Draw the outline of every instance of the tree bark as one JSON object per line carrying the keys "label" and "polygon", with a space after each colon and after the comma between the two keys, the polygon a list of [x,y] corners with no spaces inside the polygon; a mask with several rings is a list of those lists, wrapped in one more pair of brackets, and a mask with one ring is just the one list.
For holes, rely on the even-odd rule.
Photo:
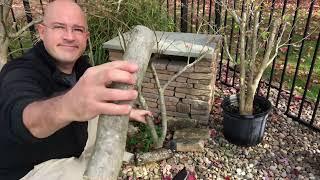
{"label": "tree bark", "polygon": [[[84,179],[117,179],[121,166],[122,162],[122,158],[124,153],[126,141],[129,117],[127,116],[115,116],[101,115],[98,124],[97,139],[95,143],[95,148],[84,174]],[[131,62],[133,62],[139,65],[139,70],[136,75],[137,77],[137,86],[141,85],[143,77],[148,65],[151,55],[153,47],[155,43],[154,33],[149,29],[143,26],[137,26],[130,32],[130,41],[128,44],[125,52],[123,58]],[[134,87],[126,84],[115,83],[113,87],[121,89],[131,89]],[[132,104],[134,102],[129,102]]]}
{"label": "tree bark", "polygon": [[240,106],[239,104],[240,107],[239,112],[240,110],[240,114],[245,114],[245,107],[246,101],[245,103],[246,85],[245,81],[246,79],[246,58],[245,54],[246,48],[246,40],[245,42],[246,36],[246,28],[247,14],[247,10],[249,2],[248,0],[244,1],[244,4],[245,2],[244,9],[242,15],[242,20],[240,24]]}

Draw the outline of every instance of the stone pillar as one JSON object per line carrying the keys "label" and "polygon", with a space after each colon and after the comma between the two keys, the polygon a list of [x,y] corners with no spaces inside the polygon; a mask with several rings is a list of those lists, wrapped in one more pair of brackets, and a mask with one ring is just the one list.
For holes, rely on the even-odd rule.
{"label": "stone pillar", "polygon": [[[203,59],[192,67],[191,67],[170,83],[165,92],[165,100],[167,111],[167,115],[171,117],[191,118],[196,120],[202,124],[207,124],[212,106],[215,86],[216,74],[216,52],[211,59]],[[174,74],[187,65],[187,57],[167,56],[163,56],[160,58],[155,60],[154,63],[161,85],[164,85]],[[159,113],[159,96],[156,88],[156,84],[150,69],[147,69],[142,86],[142,93],[151,111],[155,113]],[[109,59],[112,60],[122,59],[122,51],[112,50],[109,53]]]}

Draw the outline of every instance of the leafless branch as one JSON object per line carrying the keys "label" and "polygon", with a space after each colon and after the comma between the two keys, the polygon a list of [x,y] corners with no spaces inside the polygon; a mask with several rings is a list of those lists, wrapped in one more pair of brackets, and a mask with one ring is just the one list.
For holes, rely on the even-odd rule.
{"label": "leafless branch", "polygon": [[35,20],[29,23],[18,31],[19,32],[14,33],[10,33],[8,34],[9,38],[15,38],[19,36],[30,27],[41,22],[42,22],[42,18]]}

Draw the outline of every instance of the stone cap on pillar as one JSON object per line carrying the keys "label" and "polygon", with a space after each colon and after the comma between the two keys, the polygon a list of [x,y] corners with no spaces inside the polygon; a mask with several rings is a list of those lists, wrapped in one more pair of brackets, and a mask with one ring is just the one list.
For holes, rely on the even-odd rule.
{"label": "stone cap on pillar", "polygon": [[[194,57],[196,58],[204,55],[204,58],[211,59],[217,47],[219,47],[219,42],[222,37],[217,35],[203,34],[189,33],[173,32],[169,32],[155,31],[155,36],[157,44],[153,48],[153,53],[168,55],[188,57]],[[103,47],[110,50],[118,50],[122,51],[122,47],[120,43],[120,38],[118,36],[114,38],[103,44]],[[126,43],[128,41],[130,31],[123,34]]]}

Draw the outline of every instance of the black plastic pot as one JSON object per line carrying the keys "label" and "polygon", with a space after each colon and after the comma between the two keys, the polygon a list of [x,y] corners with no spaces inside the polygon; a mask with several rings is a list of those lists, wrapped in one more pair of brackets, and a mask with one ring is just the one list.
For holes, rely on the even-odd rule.
{"label": "black plastic pot", "polygon": [[242,146],[253,146],[259,144],[263,139],[266,122],[268,118],[269,113],[272,108],[270,101],[262,97],[256,96],[254,102],[254,107],[258,107],[259,112],[255,114],[251,115],[240,115],[238,108],[239,96],[235,95],[230,96],[225,98],[222,103],[223,115],[224,121],[223,119],[223,124],[224,130],[223,130],[225,138],[231,143]]}

